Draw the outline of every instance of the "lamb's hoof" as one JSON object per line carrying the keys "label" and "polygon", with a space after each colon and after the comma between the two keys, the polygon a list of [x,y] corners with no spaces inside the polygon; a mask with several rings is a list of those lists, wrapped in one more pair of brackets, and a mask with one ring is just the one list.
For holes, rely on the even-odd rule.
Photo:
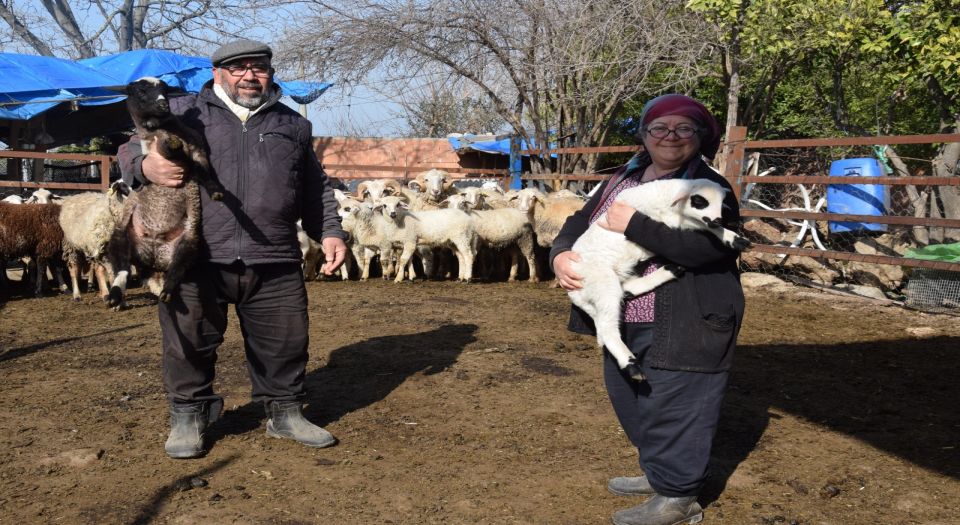
{"label": "lamb's hoof", "polygon": [[664,270],[668,271],[674,275],[674,277],[678,278],[684,275],[685,271],[685,267],[672,263],[668,263],[663,266]]}
{"label": "lamb's hoof", "polygon": [[162,291],[158,296],[158,300],[161,302],[165,303],[169,303],[173,299],[173,295],[171,292],[167,291]]}
{"label": "lamb's hoof", "polygon": [[741,251],[745,250],[751,246],[752,246],[752,242],[745,238],[740,236],[734,238],[732,244],[732,248],[737,249],[735,250]]}
{"label": "lamb's hoof", "polygon": [[634,363],[630,363],[624,370],[631,378],[639,382],[642,382],[646,380],[645,375],[638,364]]}
{"label": "lamb's hoof", "polygon": [[210,198],[214,201],[222,201],[223,197],[223,193],[219,192],[215,192],[210,195]]}
{"label": "lamb's hoof", "polygon": [[82,298],[80,297],[74,297],[72,298],[73,302],[78,303],[82,301]]}

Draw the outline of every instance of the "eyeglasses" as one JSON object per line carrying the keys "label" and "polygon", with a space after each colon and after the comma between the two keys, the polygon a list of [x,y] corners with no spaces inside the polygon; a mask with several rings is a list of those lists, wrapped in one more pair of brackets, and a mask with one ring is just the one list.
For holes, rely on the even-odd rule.
{"label": "eyeglasses", "polygon": [[690,138],[699,132],[699,128],[688,126],[679,126],[674,129],[669,129],[667,126],[652,126],[654,127],[645,128],[645,131],[651,136],[655,138],[662,139],[667,138],[671,133],[675,134],[678,139],[686,139]]}
{"label": "eyeglasses", "polygon": [[232,77],[243,77],[248,69],[250,71],[258,78],[268,78],[272,70],[272,69],[269,65],[259,64],[253,64],[249,65],[231,65],[223,66],[222,69],[226,70]]}

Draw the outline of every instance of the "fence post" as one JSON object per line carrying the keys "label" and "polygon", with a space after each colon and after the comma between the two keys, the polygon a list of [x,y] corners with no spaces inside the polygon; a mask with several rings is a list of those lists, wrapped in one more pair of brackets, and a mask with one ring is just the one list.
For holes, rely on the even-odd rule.
{"label": "fence post", "polygon": [[100,161],[100,168],[101,180],[100,185],[102,191],[106,191],[109,189],[110,183],[111,157],[109,156],[101,156]]}
{"label": "fence post", "polygon": [[520,154],[520,139],[518,135],[514,134],[510,136],[509,173],[510,171],[509,184],[504,190],[518,189],[522,189],[521,173],[522,171],[522,158]]}
{"label": "fence post", "polygon": [[739,201],[743,189],[740,180],[743,168],[745,155],[745,142],[747,135],[747,128],[743,126],[731,126],[728,131],[726,141],[724,145],[725,159],[726,161],[723,175],[733,187],[736,198]]}

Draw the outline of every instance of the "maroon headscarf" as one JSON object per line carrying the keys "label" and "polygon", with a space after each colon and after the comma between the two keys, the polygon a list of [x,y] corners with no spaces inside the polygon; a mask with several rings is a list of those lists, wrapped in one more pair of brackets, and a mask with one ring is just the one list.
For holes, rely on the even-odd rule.
{"label": "maroon headscarf", "polygon": [[700,137],[701,142],[700,153],[704,156],[712,160],[716,154],[720,145],[721,133],[720,126],[704,105],[695,99],[679,94],[667,94],[655,98],[646,103],[641,114],[641,126],[644,127],[654,119],[665,116],[682,116],[692,119],[701,128]]}

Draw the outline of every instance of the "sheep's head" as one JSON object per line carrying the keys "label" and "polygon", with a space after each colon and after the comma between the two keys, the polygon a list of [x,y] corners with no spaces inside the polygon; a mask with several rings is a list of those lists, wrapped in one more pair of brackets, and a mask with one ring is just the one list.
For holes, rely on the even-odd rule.
{"label": "sheep's head", "polygon": [[397,196],[387,196],[379,199],[374,206],[374,210],[380,211],[384,216],[392,220],[395,220],[402,216],[403,210],[409,209],[405,199]]}
{"label": "sheep's head", "polygon": [[529,212],[534,209],[535,203],[538,201],[543,202],[546,197],[544,193],[534,188],[528,188],[517,191],[514,195],[510,197],[510,201],[516,201],[516,206],[518,210],[525,212]]}
{"label": "sheep's head", "polygon": [[170,109],[168,97],[169,87],[165,82],[153,77],[144,77],[127,85],[125,90],[128,108],[136,123],[148,129],[154,129],[162,119],[170,115]]}
{"label": "sheep's head", "polygon": [[376,203],[382,196],[396,195],[400,193],[401,187],[400,183],[394,179],[376,179],[360,183],[357,187],[357,194],[360,199],[369,200]]}
{"label": "sheep's head", "polygon": [[33,204],[45,204],[54,203],[62,200],[62,197],[54,194],[45,188],[40,188],[31,193],[29,198],[23,201],[24,203]]}
{"label": "sheep's head", "polygon": [[459,195],[469,209],[484,209],[484,193],[482,189],[478,187],[468,187],[462,189]]}
{"label": "sheep's head", "polygon": [[686,185],[673,197],[672,206],[680,208],[685,220],[694,224],[711,228],[722,228],[722,221],[723,203],[727,190],[715,182],[703,179],[697,179]]}
{"label": "sheep's head", "polygon": [[449,196],[440,202],[440,206],[451,209],[459,209],[466,212],[475,209],[468,199],[466,193],[461,193]]}
{"label": "sheep's head", "polygon": [[[442,170],[436,169],[432,169],[418,174],[415,180],[410,182],[408,186],[424,193],[428,199],[435,202],[440,200],[442,193],[449,190],[453,182],[448,173]],[[414,187],[415,184],[418,188]]]}

